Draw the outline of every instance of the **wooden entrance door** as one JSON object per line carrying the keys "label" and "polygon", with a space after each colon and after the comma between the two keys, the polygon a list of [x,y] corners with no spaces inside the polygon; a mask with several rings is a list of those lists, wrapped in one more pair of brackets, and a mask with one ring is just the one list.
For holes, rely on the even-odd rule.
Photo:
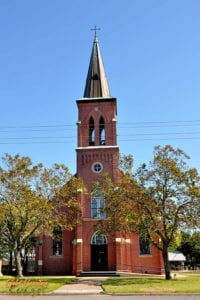
{"label": "wooden entrance door", "polygon": [[91,245],[91,267],[92,271],[107,271],[108,269],[108,263],[107,248],[107,244],[102,244],[104,245]]}

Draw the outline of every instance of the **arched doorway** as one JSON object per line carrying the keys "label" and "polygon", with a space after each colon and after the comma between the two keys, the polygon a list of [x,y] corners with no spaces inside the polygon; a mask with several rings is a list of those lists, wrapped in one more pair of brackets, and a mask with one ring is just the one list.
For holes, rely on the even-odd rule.
{"label": "arched doorway", "polygon": [[101,233],[100,231],[96,231],[93,235],[91,241],[91,270],[94,271],[107,271],[108,267],[107,240],[106,236]]}

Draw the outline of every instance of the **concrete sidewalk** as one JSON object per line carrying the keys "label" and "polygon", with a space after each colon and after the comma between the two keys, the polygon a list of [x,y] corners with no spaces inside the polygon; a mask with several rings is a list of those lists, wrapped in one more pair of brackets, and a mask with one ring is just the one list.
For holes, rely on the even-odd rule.
{"label": "concrete sidewalk", "polygon": [[63,286],[54,291],[52,294],[54,294],[58,295],[58,294],[62,295],[69,294],[99,294],[103,292],[102,288],[101,287],[103,281],[107,279],[107,277],[83,277],[85,278],[81,278],[77,281]]}

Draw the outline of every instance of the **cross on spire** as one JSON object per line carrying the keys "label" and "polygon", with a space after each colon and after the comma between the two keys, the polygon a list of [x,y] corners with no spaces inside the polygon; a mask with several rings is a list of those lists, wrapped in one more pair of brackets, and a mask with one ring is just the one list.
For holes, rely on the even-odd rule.
{"label": "cross on spire", "polygon": [[97,35],[97,30],[102,30],[99,28],[97,28],[96,24],[93,29],[92,27],[91,30],[94,31],[94,38],[96,41]]}

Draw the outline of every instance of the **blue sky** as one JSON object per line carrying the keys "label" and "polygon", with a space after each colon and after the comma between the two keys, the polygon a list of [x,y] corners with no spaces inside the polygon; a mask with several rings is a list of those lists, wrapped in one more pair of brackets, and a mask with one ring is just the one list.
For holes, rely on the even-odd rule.
{"label": "blue sky", "polygon": [[42,162],[49,167],[55,162],[66,164],[73,173],[76,169],[76,128],[77,114],[76,99],[82,98],[89,63],[94,33],[89,29],[96,25],[102,29],[97,33],[112,96],[118,99],[118,144],[122,153],[133,154],[136,166],[151,159],[154,146],[168,144],[183,149],[191,158],[189,164],[200,169],[200,86],[199,82],[200,78],[200,0],[56,0],[0,0],[0,102],[1,106],[0,129],[0,157],[5,153],[27,155],[31,157],[34,163]]}

